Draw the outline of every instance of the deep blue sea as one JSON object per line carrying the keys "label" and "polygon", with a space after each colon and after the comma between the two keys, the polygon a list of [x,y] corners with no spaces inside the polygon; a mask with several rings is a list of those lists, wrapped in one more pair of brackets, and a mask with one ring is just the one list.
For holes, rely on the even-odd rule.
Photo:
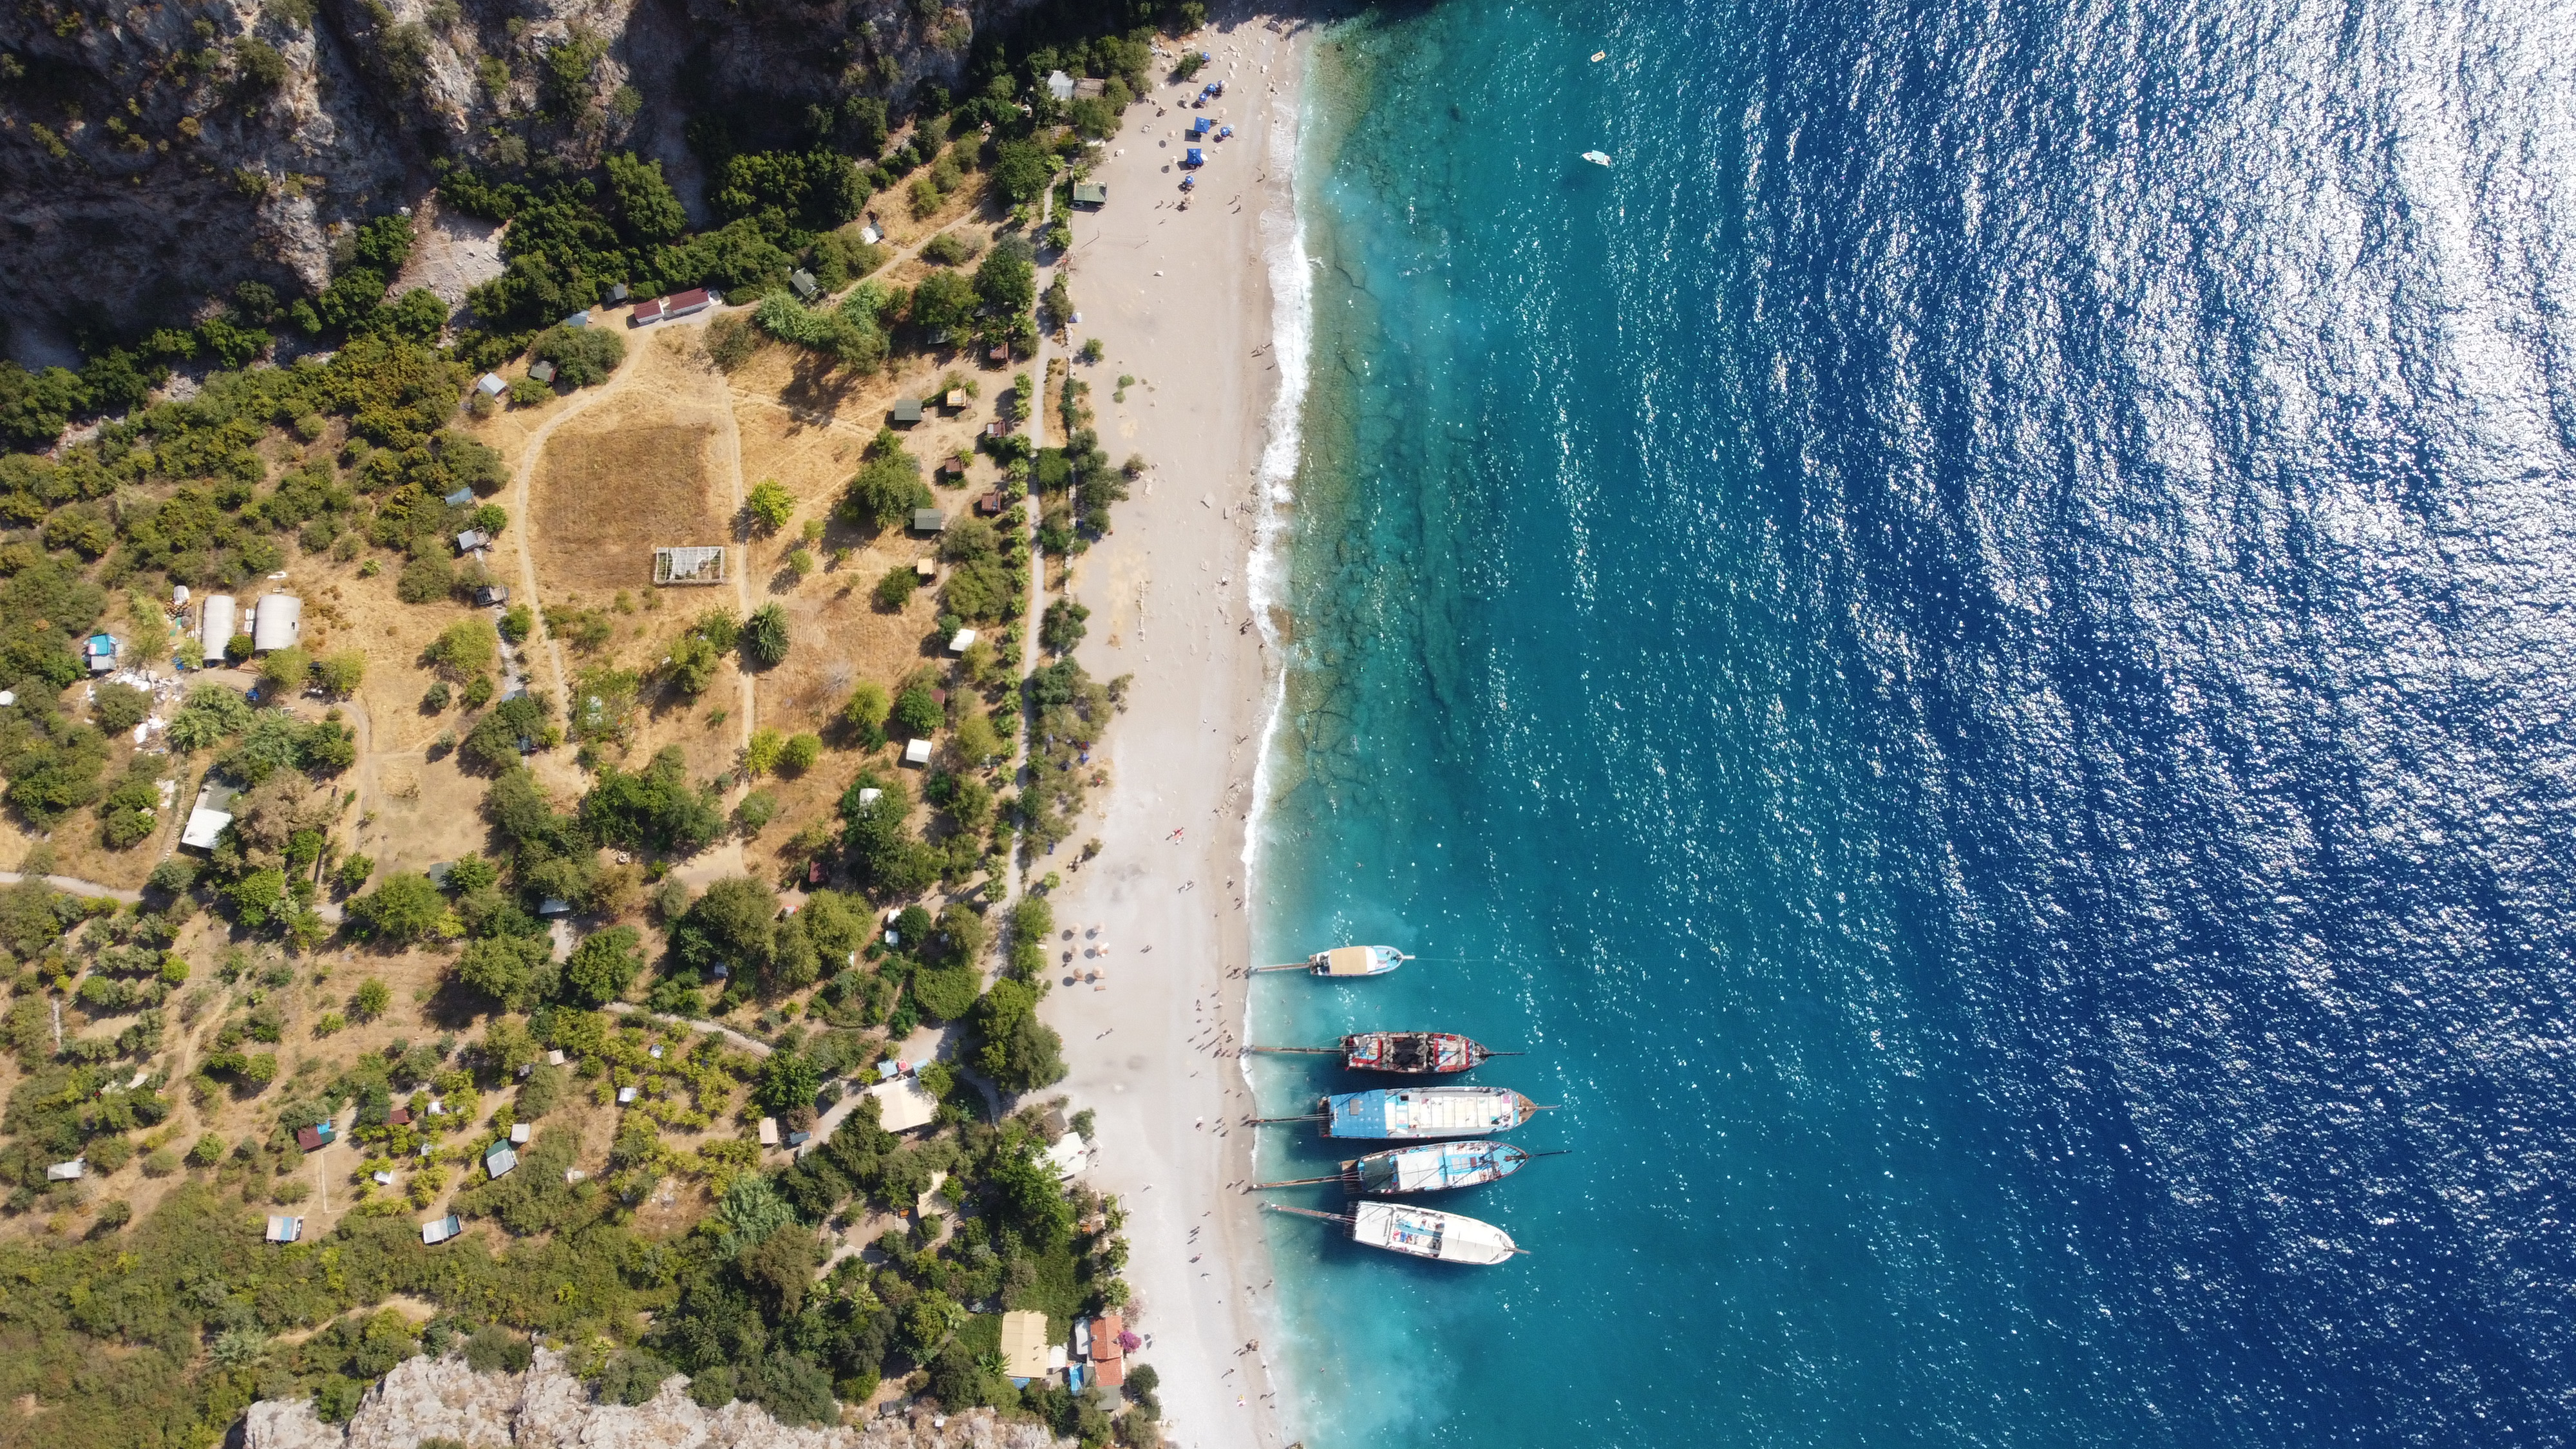
{"label": "deep blue sea", "polygon": [[[1322,28],[1307,83],[1299,203],[1312,280],[1312,362],[1284,561],[1292,668],[1260,823],[1256,951],[1277,961],[1345,940],[1390,942],[1424,958],[1376,983],[1256,982],[1253,1040],[1321,1042],[1355,1027],[1449,1027],[1528,1054],[1477,1074],[1560,1106],[1514,1140],[1574,1152],[1443,1205],[1503,1224],[1532,1255],[1495,1269],[1439,1268],[1353,1247],[1310,1220],[1275,1217],[1290,1421],[1311,1449],[1760,1445],[2546,1445],[2576,1442],[2576,364],[2576,3],[1498,2],[1386,6]],[[1254,1066],[1269,1111],[1292,1111],[1339,1075],[1277,1057]],[[1328,1160],[1302,1129],[1265,1128],[1264,1169],[1281,1177]]]}

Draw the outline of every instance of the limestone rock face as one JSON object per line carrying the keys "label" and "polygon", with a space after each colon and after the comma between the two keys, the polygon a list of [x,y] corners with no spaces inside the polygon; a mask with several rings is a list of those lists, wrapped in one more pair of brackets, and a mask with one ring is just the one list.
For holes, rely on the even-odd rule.
{"label": "limestone rock face", "polygon": [[711,1413],[686,1396],[684,1378],[667,1379],[654,1399],[638,1407],[596,1403],[555,1352],[540,1350],[526,1373],[476,1375],[460,1357],[408,1359],[368,1392],[346,1429],[319,1421],[309,1401],[261,1402],[250,1407],[244,1428],[244,1449],[413,1449],[423,1439],[444,1437],[481,1449],[1060,1449],[1074,1441],[1053,1439],[1040,1425],[1004,1422],[989,1409],[938,1420],[927,1412],[873,1420],[863,1427],[793,1428],[780,1425],[759,1407],[738,1401]]}
{"label": "limestone rock face", "polygon": [[693,117],[719,115],[742,147],[802,146],[805,108],[858,94],[885,97],[899,109],[922,81],[957,86],[973,34],[1025,9],[1033,0],[629,0],[305,0],[305,6],[248,0],[49,0],[0,9],[0,282],[16,295],[9,349],[26,361],[62,361],[73,332],[103,326],[108,333],[186,319],[239,280],[259,279],[292,296],[328,283],[334,241],[351,223],[424,199],[441,158],[508,175],[533,164],[580,172],[617,149],[659,158],[686,200],[702,187],[684,135]]}

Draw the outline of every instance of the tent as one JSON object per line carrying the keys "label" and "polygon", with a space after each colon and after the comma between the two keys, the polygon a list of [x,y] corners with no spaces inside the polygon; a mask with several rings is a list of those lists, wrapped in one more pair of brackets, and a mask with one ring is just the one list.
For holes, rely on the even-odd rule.
{"label": "tent", "polygon": [[1203,166],[1205,162],[1203,151],[1200,147],[1189,147],[1186,152],[1183,165],[1188,168],[1195,168]]}

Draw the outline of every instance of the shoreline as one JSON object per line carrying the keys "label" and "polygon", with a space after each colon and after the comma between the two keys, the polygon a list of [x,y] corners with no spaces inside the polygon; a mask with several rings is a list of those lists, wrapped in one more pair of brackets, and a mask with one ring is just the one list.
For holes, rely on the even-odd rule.
{"label": "shoreline", "polygon": [[[1110,188],[1108,207],[1074,215],[1075,246],[1061,263],[1081,319],[1071,338],[1103,342],[1104,360],[1072,369],[1090,384],[1094,426],[1113,458],[1141,451],[1151,466],[1117,510],[1116,531],[1074,562],[1066,594],[1092,610],[1082,661],[1097,678],[1133,674],[1125,712],[1096,752],[1112,778],[1097,800],[1100,856],[1072,871],[1073,843],[1037,868],[1062,873],[1042,1016],[1065,1036],[1070,1110],[1092,1109],[1099,1156],[1086,1181],[1119,1199],[1127,1215],[1133,1315],[1161,1384],[1166,1442],[1191,1449],[1276,1449],[1287,1442],[1269,1360],[1255,1346],[1274,1336],[1271,1266],[1258,1204],[1238,1189],[1252,1174],[1253,1132],[1236,1125],[1253,1102],[1239,1049],[1246,1023],[1258,791],[1285,687],[1276,627],[1285,489],[1295,467],[1304,348],[1302,291],[1282,301],[1281,266],[1304,267],[1296,246],[1294,163],[1305,22],[1257,10],[1215,18],[1189,44],[1213,56],[1198,82],[1158,86],[1142,100],[1094,172]],[[1203,114],[1236,132],[1212,147],[1187,211],[1178,209],[1182,126]],[[1205,80],[1223,78],[1228,94],[1201,111],[1181,104]],[[1117,401],[1119,376],[1138,379]]]}

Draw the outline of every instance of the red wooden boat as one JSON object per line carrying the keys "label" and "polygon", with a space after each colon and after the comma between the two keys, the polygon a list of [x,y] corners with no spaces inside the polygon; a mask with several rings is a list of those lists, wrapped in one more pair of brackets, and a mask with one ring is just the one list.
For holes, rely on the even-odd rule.
{"label": "red wooden boat", "polygon": [[1469,1070],[1493,1057],[1519,1054],[1493,1051],[1464,1035],[1440,1032],[1370,1032],[1345,1035],[1335,1048],[1253,1047],[1251,1051],[1282,1054],[1339,1054],[1346,1069],[1405,1075],[1449,1074]]}

